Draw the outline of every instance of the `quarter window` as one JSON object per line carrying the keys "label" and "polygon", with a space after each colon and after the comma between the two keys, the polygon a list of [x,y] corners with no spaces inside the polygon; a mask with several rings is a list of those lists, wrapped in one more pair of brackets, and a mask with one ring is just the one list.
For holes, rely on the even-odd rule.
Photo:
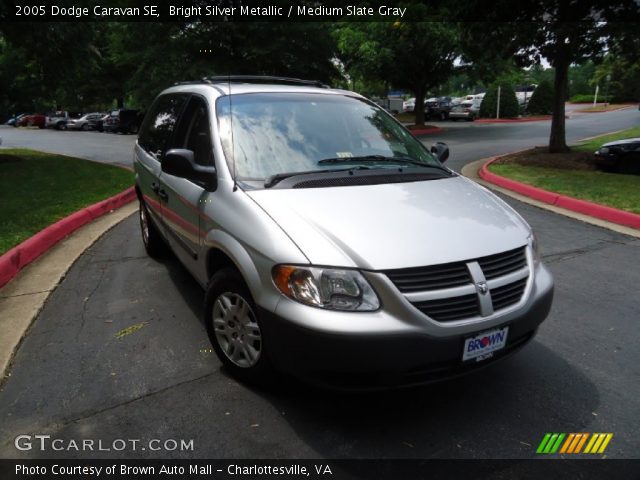
{"label": "quarter window", "polygon": [[215,163],[212,150],[211,133],[207,104],[203,98],[193,95],[186,108],[176,134],[175,140],[173,144],[176,148],[184,148],[193,151],[194,155],[194,159],[197,164],[204,166],[214,166]]}
{"label": "quarter window", "polygon": [[171,94],[160,97],[156,101],[145,118],[138,141],[139,145],[148,152],[157,156],[162,155],[165,151],[169,141],[173,135],[174,129],[188,96],[185,94]]}

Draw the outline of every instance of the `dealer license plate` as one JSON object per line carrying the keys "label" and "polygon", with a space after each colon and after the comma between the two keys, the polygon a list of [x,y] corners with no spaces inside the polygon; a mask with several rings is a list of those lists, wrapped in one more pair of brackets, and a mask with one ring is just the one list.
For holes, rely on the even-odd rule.
{"label": "dealer license plate", "polygon": [[491,330],[480,333],[472,337],[466,338],[464,346],[462,360],[465,361],[475,360],[477,362],[493,357],[494,353],[503,348],[506,344],[508,332],[508,326]]}

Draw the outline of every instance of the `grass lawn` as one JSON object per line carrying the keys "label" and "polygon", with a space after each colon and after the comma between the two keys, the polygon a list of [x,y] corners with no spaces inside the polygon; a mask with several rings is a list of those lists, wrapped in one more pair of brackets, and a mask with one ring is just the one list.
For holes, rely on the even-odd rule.
{"label": "grass lawn", "polygon": [[640,214],[640,176],[634,175],[625,175],[585,170],[572,170],[514,164],[493,164],[489,168],[493,173],[550,191]]}
{"label": "grass lawn", "polygon": [[640,127],[635,127],[621,132],[600,136],[572,147],[572,152],[565,154],[548,154],[545,149],[533,149],[503,158],[489,166],[490,171],[502,176],[554,192],[640,214],[640,176],[604,172],[596,170],[593,161],[593,152],[605,143],[624,138],[640,137]]}
{"label": "grass lawn", "polygon": [[608,104],[606,105],[596,105],[594,108],[593,106],[577,110],[577,111],[582,112],[603,112],[612,111],[629,106],[626,104]]}
{"label": "grass lawn", "polygon": [[119,193],[133,184],[133,173],[120,168],[75,158],[23,149],[0,149],[0,156],[0,244],[0,255],[27,238],[60,219],[82,208]]}

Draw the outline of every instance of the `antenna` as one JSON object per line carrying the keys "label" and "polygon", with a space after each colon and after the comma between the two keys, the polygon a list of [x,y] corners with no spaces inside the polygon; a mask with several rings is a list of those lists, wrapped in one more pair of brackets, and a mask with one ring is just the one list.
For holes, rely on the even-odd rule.
{"label": "antenna", "polygon": [[229,92],[228,91],[229,107],[230,128],[231,136],[231,148],[233,168],[233,187],[232,191],[235,192],[238,188],[237,181],[236,168],[235,149],[235,145],[233,127],[232,99],[231,90],[231,75],[229,72],[227,80]]}

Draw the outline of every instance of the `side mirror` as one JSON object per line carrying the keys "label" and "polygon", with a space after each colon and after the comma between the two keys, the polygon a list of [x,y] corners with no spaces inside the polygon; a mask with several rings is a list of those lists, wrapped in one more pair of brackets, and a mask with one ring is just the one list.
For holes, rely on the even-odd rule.
{"label": "side mirror", "polygon": [[430,150],[442,164],[448,159],[449,155],[449,148],[445,143],[441,142],[437,142],[433,144]]}
{"label": "side mirror", "polygon": [[215,167],[202,166],[195,163],[193,151],[185,149],[170,149],[163,155],[161,166],[162,172],[171,175],[189,180],[201,186],[208,191],[215,191],[217,187],[217,180]]}

